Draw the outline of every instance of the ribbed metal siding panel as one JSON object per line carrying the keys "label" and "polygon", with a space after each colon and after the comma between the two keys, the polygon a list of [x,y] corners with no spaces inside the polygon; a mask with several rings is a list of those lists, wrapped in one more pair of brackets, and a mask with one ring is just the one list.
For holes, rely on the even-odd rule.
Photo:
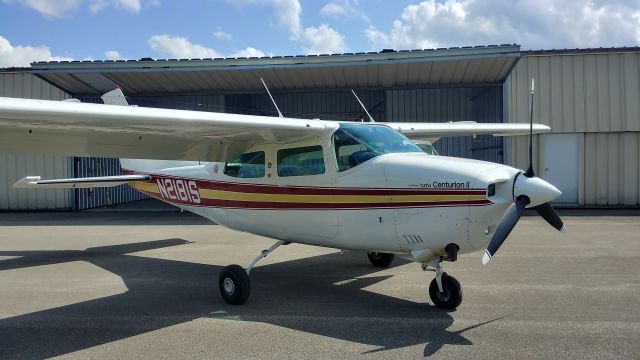
{"label": "ribbed metal siding panel", "polygon": [[[105,188],[75,189],[75,209],[80,210],[106,206],[133,201],[140,200],[148,198],[148,196],[134,190],[126,185],[115,186],[117,187]],[[118,159],[89,157],[88,158],[78,157],[74,157],[74,177],[89,177],[119,175],[121,174],[121,168]]]}
{"label": "ribbed metal siding panel", "polygon": [[536,78],[536,99],[534,109],[534,121],[549,125],[554,133],[640,131],[640,53],[607,53],[605,54],[563,54],[523,56],[507,80],[509,89],[509,122],[523,122],[528,120],[530,78]]}
{"label": "ribbed metal siding panel", "polygon": [[[490,86],[486,87],[453,87],[406,89],[394,89],[386,91],[386,105],[387,121],[400,122],[438,122],[461,121],[494,122],[502,122],[502,88],[498,86]],[[434,144],[437,151],[443,155],[478,159],[501,163],[503,159],[502,152],[502,138],[496,138],[492,136],[479,136],[475,139],[467,137],[446,137],[441,139]]]}
{"label": "ribbed metal siding panel", "polygon": [[[320,92],[306,91],[301,91],[273,94],[275,100],[284,116],[289,116],[305,118],[318,118],[326,120],[334,120],[353,121],[363,118],[368,121],[366,115],[350,91],[324,91]],[[245,94],[225,95],[227,112],[271,116],[277,116],[277,112],[267,94]],[[358,96],[374,118],[379,121],[385,120],[385,92],[378,90],[367,90],[365,91],[357,91]]]}
{"label": "ribbed metal siding panel", "polygon": [[625,205],[636,206],[640,205],[640,145],[640,132],[619,133],[591,133],[585,134],[584,147],[584,191],[583,198],[585,204],[594,205]]}
{"label": "ribbed metal siding panel", "polygon": [[[68,209],[72,207],[71,190],[18,190],[11,188],[14,182],[28,175],[39,175],[45,178],[61,178],[68,177],[70,173],[69,158],[61,156],[42,155],[0,154],[0,210],[45,210]],[[25,71],[0,72],[0,96],[9,97],[54,100],[61,100],[68,97],[65,93]]]}

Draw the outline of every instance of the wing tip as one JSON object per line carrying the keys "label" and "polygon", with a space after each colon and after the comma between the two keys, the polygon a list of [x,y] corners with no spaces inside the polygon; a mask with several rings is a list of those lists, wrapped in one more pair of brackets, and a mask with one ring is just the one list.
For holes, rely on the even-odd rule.
{"label": "wing tip", "polygon": [[37,182],[41,180],[41,176],[27,176],[17,181],[13,184],[12,188],[17,189],[34,187],[32,186],[37,185]]}

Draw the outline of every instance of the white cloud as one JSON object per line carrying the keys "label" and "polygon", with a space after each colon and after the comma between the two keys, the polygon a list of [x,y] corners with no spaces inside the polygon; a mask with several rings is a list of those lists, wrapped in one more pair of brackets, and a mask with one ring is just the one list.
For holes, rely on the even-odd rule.
{"label": "white cloud", "polygon": [[68,18],[81,4],[83,0],[58,0],[54,1],[44,0],[19,0],[20,3],[37,11],[46,17],[51,19],[56,18]]}
{"label": "white cloud", "polygon": [[345,51],[347,47],[346,45],[344,36],[330,27],[326,24],[323,24],[318,27],[309,27],[305,29],[302,38],[304,49],[307,54],[318,54],[337,53],[341,53]]}
{"label": "white cloud", "polygon": [[140,0],[115,0],[116,7],[120,7],[130,12],[135,13],[139,13],[141,9],[141,4]]}
{"label": "white cloud", "polygon": [[383,32],[372,26],[364,31],[373,48],[391,47],[397,49],[427,48],[506,43],[519,43],[525,48],[553,48],[615,46],[635,45],[640,44],[640,8],[636,0],[617,0],[611,1],[593,0],[585,2],[580,0],[522,0],[507,4],[500,0],[450,0],[440,3],[433,0],[429,0],[405,7],[399,19],[396,19],[388,32]]}
{"label": "white cloud", "polygon": [[292,39],[296,39],[300,34],[302,30],[301,23],[301,18],[302,8],[298,0],[231,0],[238,5],[251,5],[255,4],[268,5],[274,8],[278,25],[286,29],[291,34]]}
{"label": "white cloud", "polygon": [[[191,59],[204,58],[217,58],[226,57],[224,54],[214,49],[206,47],[202,45],[192,43],[188,38],[165,34],[151,37],[148,42],[150,47],[155,51],[165,56],[176,58],[187,58]],[[229,57],[262,57],[266,56],[264,52],[252,47],[249,47],[235,52],[229,55]]]}
{"label": "white cloud", "polygon": [[211,58],[224,57],[221,53],[213,49],[197,44],[192,43],[187,39],[188,38],[164,34],[151,37],[148,42],[150,47],[155,51],[163,55],[175,58]]}
{"label": "white cloud", "polygon": [[105,51],[105,59],[110,60],[119,60],[123,59],[123,58],[119,52],[114,50],[107,50],[109,51]]}
{"label": "white cloud", "polygon": [[5,67],[29,67],[31,62],[40,61],[69,61],[73,59],[67,57],[53,56],[49,48],[45,46],[31,47],[33,46],[12,46],[8,39],[0,36],[0,68]]}
{"label": "white cloud", "polygon": [[234,58],[245,57],[266,57],[265,53],[259,50],[252,47],[248,47],[244,49],[236,52],[230,55],[230,57],[236,57]]}
{"label": "white cloud", "polygon": [[333,0],[323,6],[320,12],[323,16],[339,18],[340,17],[344,17],[361,19],[367,22],[371,21],[359,8],[359,2],[356,0]]}
{"label": "white cloud", "polygon": [[110,3],[106,0],[93,0],[89,7],[90,11],[94,14],[95,14],[105,9],[109,4]]}
{"label": "white cloud", "polygon": [[91,12],[95,14],[103,10],[109,6],[109,5],[113,5],[117,8],[121,8],[132,13],[139,13],[142,7],[140,0],[92,0],[89,7]]}
{"label": "white cloud", "polygon": [[348,12],[346,8],[342,5],[337,3],[331,2],[332,3],[327,3],[321,10],[321,14],[325,16],[346,16]]}
{"label": "white cloud", "polygon": [[232,37],[233,36],[229,33],[222,30],[218,27],[216,31],[212,33],[213,36],[219,40],[230,40]]}

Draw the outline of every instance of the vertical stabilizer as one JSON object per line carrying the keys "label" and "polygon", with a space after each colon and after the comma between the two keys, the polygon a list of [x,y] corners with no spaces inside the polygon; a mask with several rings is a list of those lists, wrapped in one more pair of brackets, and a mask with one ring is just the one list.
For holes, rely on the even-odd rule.
{"label": "vertical stabilizer", "polygon": [[123,93],[120,88],[117,88],[101,96],[102,101],[103,100],[104,104],[111,105],[127,106],[129,105]]}

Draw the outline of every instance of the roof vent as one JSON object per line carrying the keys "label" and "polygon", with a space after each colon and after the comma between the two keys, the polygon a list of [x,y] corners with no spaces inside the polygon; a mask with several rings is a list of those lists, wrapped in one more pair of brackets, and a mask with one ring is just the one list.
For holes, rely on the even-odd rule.
{"label": "roof vent", "polygon": [[393,49],[383,49],[383,50],[379,52],[381,53],[386,53],[397,52]]}
{"label": "roof vent", "polygon": [[140,61],[155,61],[155,59],[150,57],[144,57],[139,60]]}

